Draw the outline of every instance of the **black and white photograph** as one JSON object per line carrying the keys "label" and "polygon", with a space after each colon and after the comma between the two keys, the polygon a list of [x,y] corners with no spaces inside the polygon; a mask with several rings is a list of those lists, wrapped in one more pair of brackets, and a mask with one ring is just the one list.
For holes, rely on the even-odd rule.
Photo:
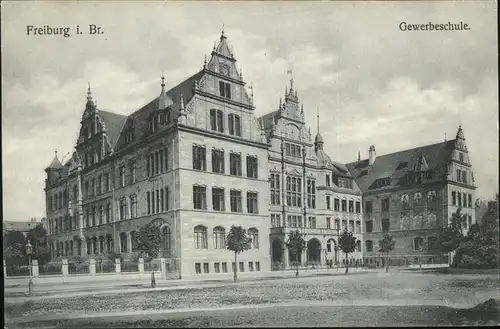
{"label": "black and white photograph", "polygon": [[1,68],[2,192],[4,328],[337,327],[500,326],[498,21],[495,1],[1,1]]}

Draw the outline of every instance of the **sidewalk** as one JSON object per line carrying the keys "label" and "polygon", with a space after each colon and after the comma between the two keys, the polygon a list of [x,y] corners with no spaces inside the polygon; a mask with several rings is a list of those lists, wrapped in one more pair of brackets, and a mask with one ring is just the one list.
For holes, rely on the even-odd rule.
{"label": "sidewalk", "polygon": [[[12,301],[24,301],[38,299],[55,298],[88,295],[128,293],[150,291],[158,291],[180,289],[206,288],[211,287],[225,286],[229,284],[243,284],[254,283],[258,281],[269,281],[295,278],[295,274],[292,270],[291,273],[272,272],[262,273],[266,275],[255,277],[239,277],[236,283],[234,283],[232,277],[223,279],[207,278],[203,280],[174,280],[156,279],[156,288],[151,288],[151,284],[150,280],[136,280],[138,279],[127,280],[99,282],[83,282],[79,284],[74,283],[66,285],[43,285],[35,284],[33,287],[33,297],[27,296],[28,290],[28,285],[13,287],[5,286],[4,293],[5,300]],[[338,273],[335,269],[329,272],[301,271],[298,278],[318,276],[344,276],[344,270],[339,270]],[[348,275],[364,274],[380,272],[375,270],[352,270]]]}

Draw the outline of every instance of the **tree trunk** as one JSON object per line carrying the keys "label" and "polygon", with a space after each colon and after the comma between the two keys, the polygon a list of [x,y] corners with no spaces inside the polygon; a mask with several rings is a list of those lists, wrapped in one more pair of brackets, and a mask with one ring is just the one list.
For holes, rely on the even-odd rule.
{"label": "tree trunk", "polygon": [[233,270],[234,274],[234,276],[233,277],[235,283],[237,280],[237,264],[238,266],[237,261],[237,252],[235,252],[235,265]]}
{"label": "tree trunk", "polygon": [[295,264],[296,268],[296,276],[297,278],[299,274],[298,265],[298,253],[297,251],[295,256],[296,262]]}
{"label": "tree trunk", "polygon": [[386,274],[388,271],[389,267],[389,263],[388,252],[386,255]]}
{"label": "tree trunk", "polygon": [[348,274],[348,269],[349,265],[348,258],[348,253],[346,253],[346,265],[345,274]]}

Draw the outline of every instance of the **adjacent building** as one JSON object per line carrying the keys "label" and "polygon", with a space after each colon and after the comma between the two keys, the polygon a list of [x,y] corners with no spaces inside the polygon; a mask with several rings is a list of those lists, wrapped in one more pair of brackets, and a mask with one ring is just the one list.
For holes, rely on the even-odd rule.
{"label": "adjacent building", "polygon": [[439,228],[448,226],[451,222],[452,216],[460,207],[463,215],[463,233],[467,234],[468,229],[475,221],[475,191],[474,178],[463,130],[459,127],[455,139],[385,155],[377,156],[374,145],[369,147],[369,158],[346,164],[363,194],[364,213],[363,218],[365,230],[363,235],[364,243],[363,257],[365,263],[383,265],[385,260],[378,251],[378,241],[386,234],[393,236],[396,242],[395,249],[391,254],[391,264],[425,263],[442,262],[441,256],[433,252]]}
{"label": "adjacent building", "polygon": [[30,221],[2,221],[3,231],[4,234],[9,232],[16,231],[21,232],[26,237],[29,231],[39,225],[43,225],[44,220],[43,218],[40,222],[35,218],[31,218]]}

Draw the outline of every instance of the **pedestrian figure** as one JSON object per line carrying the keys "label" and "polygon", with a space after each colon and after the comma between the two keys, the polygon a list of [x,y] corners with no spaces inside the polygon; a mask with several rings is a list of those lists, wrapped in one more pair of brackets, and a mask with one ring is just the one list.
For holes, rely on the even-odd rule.
{"label": "pedestrian figure", "polygon": [[154,271],[152,271],[151,278],[151,288],[155,288],[156,284],[155,285],[155,280]]}

